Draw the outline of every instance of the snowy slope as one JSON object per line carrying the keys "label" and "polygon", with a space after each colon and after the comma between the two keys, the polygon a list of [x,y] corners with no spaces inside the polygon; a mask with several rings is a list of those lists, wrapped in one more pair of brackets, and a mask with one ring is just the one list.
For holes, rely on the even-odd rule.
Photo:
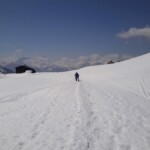
{"label": "snowy slope", "polygon": [[81,82],[75,82],[73,78],[75,71],[60,73],[40,73],[32,74],[28,73],[20,74],[0,75],[0,146],[0,150],[149,150],[150,148],[150,54],[148,54],[137,58],[115,64],[99,66],[88,67],[79,70]]}

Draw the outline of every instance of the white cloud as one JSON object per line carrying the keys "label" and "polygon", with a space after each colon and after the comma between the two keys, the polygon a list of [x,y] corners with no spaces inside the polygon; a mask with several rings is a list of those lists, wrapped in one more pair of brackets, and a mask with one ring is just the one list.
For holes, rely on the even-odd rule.
{"label": "white cloud", "polygon": [[150,27],[147,26],[143,28],[137,28],[133,27],[135,28],[130,28],[128,31],[119,33],[116,35],[121,38],[126,39],[134,37],[142,37],[146,38],[150,40]]}

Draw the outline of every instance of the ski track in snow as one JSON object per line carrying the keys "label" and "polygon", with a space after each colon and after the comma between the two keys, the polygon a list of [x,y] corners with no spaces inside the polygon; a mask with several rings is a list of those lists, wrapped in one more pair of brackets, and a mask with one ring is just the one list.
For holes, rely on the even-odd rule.
{"label": "ski track in snow", "polygon": [[77,86],[76,92],[77,98],[76,96],[78,107],[77,112],[75,125],[74,134],[73,140],[71,145],[70,150],[78,150],[76,149],[84,150],[89,149],[94,149],[94,143],[95,137],[92,135],[95,130],[98,130],[94,128],[93,129],[93,124],[96,120],[96,116],[94,116],[94,113],[92,109],[92,103],[90,99],[87,94],[83,85],[79,83]]}
{"label": "ski track in snow", "polygon": [[142,94],[143,92],[143,96],[147,98],[148,97],[150,96],[150,95],[147,90],[145,86],[145,81],[143,75],[140,75],[139,78],[139,84],[141,91]]}

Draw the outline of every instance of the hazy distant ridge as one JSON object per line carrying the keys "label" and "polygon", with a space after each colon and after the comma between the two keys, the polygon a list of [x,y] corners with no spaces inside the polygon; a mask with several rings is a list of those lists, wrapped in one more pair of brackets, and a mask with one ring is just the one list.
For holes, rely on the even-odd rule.
{"label": "hazy distant ridge", "polygon": [[131,58],[131,56],[129,55],[127,55],[111,54],[103,56],[96,54],[88,56],[81,56],[77,58],[69,58],[65,57],[58,60],[53,61],[50,59],[46,57],[37,56],[35,57],[22,57],[11,61],[11,60],[8,61],[4,60],[4,61],[0,63],[7,68],[9,68],[14,71],[15,71],[15,67],[20,65],[24,65],[25,64],[32,67],[38,71],[43,72],[49,71],[54,72],[66,71],[80,68],[88,66],[96,65],[105,64],[109,61],[111,60],[115,62],[121,61],[124,60]]}

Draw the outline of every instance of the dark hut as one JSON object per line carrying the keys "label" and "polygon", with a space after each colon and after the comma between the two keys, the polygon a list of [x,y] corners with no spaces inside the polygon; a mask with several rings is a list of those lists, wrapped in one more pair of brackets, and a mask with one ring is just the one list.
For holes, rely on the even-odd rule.
{"label": "dark hut", "polygon": [[112,60],[107,63],[108,64],[113,64],[114,62]]}
{"label": "dark hut", "polygon": [[28,70],[29,70],[33,73],[37,72],[32,68],[29,67],[25,65],[20,66],[16,67],[16,73],[23,73],[27,71]]}

